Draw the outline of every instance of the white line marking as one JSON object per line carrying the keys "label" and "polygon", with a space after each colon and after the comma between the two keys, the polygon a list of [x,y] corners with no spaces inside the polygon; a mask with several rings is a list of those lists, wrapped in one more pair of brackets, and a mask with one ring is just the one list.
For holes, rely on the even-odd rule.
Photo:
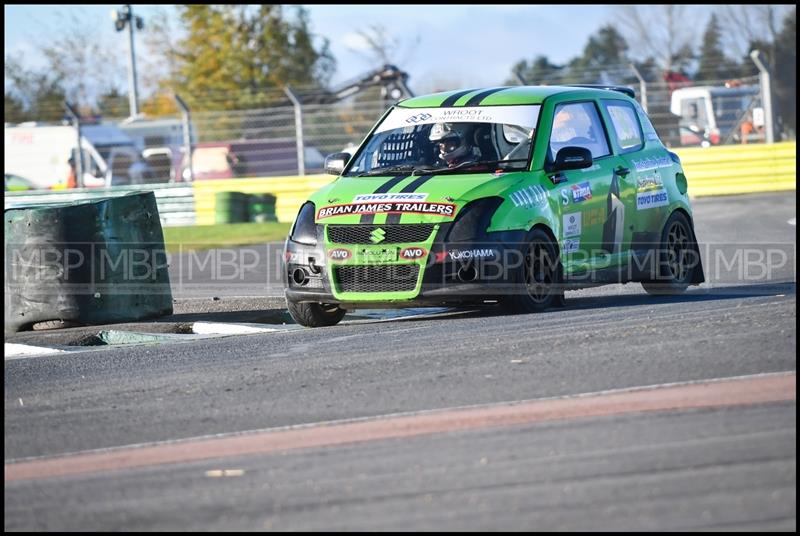
{"label": "white line marking", "polygon": [[796,217],[794,218],[792,218],[786,222],[790,225],[795,226],[796,226]]}
{"label": "white line marking", "polygon": [[272,332],[285,330],[285,329],[266,327],[262,324],[242,323],[240,324],[230,323],[195,322],[192,327],[193,333],[207,335],[234,335]]}
{"label": "white line marking", "polygon": [[44,355],[58,353],[64,353],[67,351],[54,348],[44,347],[40,347],[22,344],[12,343],[4,343],[4,351],[5,359],[13,359],[38,355]]}

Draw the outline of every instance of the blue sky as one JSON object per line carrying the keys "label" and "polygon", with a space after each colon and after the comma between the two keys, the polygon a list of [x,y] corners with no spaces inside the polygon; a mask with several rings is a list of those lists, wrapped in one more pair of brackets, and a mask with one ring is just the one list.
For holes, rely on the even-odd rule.
{"label": "blue sky", "polygon": [[[539,54],[547,55],[553,63],[561,63],[581,53],[588,37],[603,25],[614,21],[618,7],[605,5],[476,5],[472,6],[388,5],[305,5],[309,12],[312,32],[329,40],[338,65],[334,83],[358,76],[372,66],[357,49],[364,44],[357,32],[381,24],[387,31],[388,39],[398,42],[395,62],[410,74],[409,84],[414,91],[421,92],[467,86],[487,86],[501,84],[510,76],[512,65],[521,59],[530,59]],[[115,33],[110,13],[118,5],[5,5],[5,54],[24,58],[27,65],[40,66],[36,44],[68,31],[64,20],[76,14],[111,47],[118,47],[123,66],[127,58],[127,42],[123,35]],[[702,33],[711,10],[710,6],[692,6],[692,16],[697,34]],[[158,8],[173,13],[172,6],[134,5],[134,12],[147,20]],[[147,54],[138,39],[137,55]]]}

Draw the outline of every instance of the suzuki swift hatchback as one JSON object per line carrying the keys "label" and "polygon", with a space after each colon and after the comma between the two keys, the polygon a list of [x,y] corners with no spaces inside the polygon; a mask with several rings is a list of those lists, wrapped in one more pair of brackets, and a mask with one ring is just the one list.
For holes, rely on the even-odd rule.
{"label": "suzuki swift hatchback", "polygon": [[295,320],[303,326],[324,326],[338,323],[348,309],[385,307],[498,305],[517,311],[532,312],[563,304],[565,290],[603,284],[639,281],[649,293],[677,293],[704,280],[684,173],[678,156],[666,149],[630,89],[617,87],[521,86],[438,93],[404,100],[387,111],[355,152],[329,155],[325,170],[339,177],[312,195],[301,208],[285,245],[283,275],[288,309]]}

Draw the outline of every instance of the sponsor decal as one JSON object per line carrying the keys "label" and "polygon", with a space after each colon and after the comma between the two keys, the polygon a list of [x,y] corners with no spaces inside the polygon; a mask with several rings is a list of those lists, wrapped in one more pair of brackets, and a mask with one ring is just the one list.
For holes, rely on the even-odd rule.
{"label": "sponsor decal", "polygon": [[295,252],[286,251],[284,257],[286,263],[298,263],[300,258],[299,254]]}
{"label": "sponsor decal", "polygon": [[380,263],[397,261],[398,256],[398,248],[389,248],[387,249],[363,249],[358,252],[359,262],[366,263]]}
{"label": "sponsor decal", "polygon": [[455,216],[456,210],[456,205],[448,203],[406,202],[387,202],[385,203],[357,203],[327,206],[322,208],[318,211],[317,219],[321,219],[334,216],[358,214],[400,213],[401,214],[406,213],[427,214],[451,218]]}
{"label": "sponsor decal", "polygon": [[427,254],[427,249],[420,247],[408,247],[410,248],[405,248],[400,251],[400,258],[407,260],[414,260],[424,258]]}
{"label": "sponsor decal", "polygon": [[411,193],[404,193],[384,193],[362,194],[355,196],[352,203],[390,202],[397,201],[423,201],[428,197],[428,193],[419,193],[415,192]]}
{"label": "sponsor decal", "polygon": [[581,212],[566,214],[563,217],[563,236],[566,237],[573,236],[577,236],[581,234]]}
{"label": "sponsor decal", "polygon": [[561,191],[562,203],[565,207],[568,205],[570,200],[569,189],[562,189]]}
{"label": "sponsor decal", "polygon": [[419,114],[413,115],[407,118],[405,123],[415,124],[426,120],[432,118],[431,114],[427,113],[421,113]]}
{"label": "sponsor decal", "polygon": [[[382,184],[372,193],[385,193],[392,189],[398,184],[407,178],[407,175],[397,175]],[[361,215],[360,222],[362,224],[368,224],[373,223],[374,217],[374,213],[367,213]]]}
{"label": "sponsor decal", "polygon": [[644,210],[669,205],[669,199],[666,189],[661,188],[661,189],[637,193],[637,210]]}
{"label": "sponsor decal", "polygon": [[637,178],[637,192],[645,192],[654,190],[663,189],[663,184],[659,173],[655,172],[654,174]]}
{"label": "sponsor decal", "polygon": [[573,253],[578,251],[580,247],[580,239],[565,239],[563,242],[563,253],[566,254]]}
{"label": "sponsor decal", "polygon": [[671,167],[673,163],[669,156],[661,156],[657,157],[647,157],[640,160],[631,160],[637,172],[641,172],[664,167]]}
{"label": "sponsor decal", "polygon": [[343,261],[348,259],[352,256],[352,252],[350,250],[342,248],[336,248],[338,249],[333,249],[328,252],[328,257],[332,260],[339,261]]}
{"label": "sponsor decal", "polygon": [[487,258],[496,258],[496,250],[492,249],[474,249],[472,250],[449,250],[447,253],[451,260],[463,260]]}
{"label": "sponsor decal", "polygon": [[[509,105],[487,106],[474,106],[477,96],[481,100],[490,94],[485,92],[476,94],[471,101],[469,107],[446,107],[453,105],[443,103],[442,107],[428,108],[395,108],[377,128],[375,134],[399,128],[413,128],[418,125],[452,122],[462,122],[503,123],[518,125],[528,128],[534,128],[537,123],[540,105]],[[497,88],[498,91],[506,88]]]}
{"label": "sponsor decal", "polygon": [[524,206],[525,207],[544,206],[547,201],[547,192],[541,185],[532,185],[512,193],[509,196],[516,207]]}
{"label": "sponsor decal", "polygon": [[592,198],[591,188],[589,182],[588,181],[575,185],[571,186],[572,196],[572,200],[575,204]]}

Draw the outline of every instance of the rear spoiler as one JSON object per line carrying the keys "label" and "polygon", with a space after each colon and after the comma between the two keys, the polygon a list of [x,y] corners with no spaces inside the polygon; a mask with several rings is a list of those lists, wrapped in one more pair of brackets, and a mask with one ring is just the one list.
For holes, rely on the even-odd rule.
{"label": "rear spoiler", "polygon": [[629,87],[625,86],[606,85],[598,84],[567,84],[568,87],[575,87],[597,89],[611,90],[615,91],[620,92],[632,98],[635,98],[635,93],[633,89]]}

